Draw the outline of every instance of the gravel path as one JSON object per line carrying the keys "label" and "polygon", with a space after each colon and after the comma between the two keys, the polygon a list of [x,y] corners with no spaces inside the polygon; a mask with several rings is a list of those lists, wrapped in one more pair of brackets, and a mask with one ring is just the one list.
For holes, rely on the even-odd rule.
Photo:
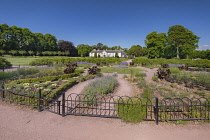
{"label": "gravel path", "polygon": [[152,69],[139,66],[136,67],[142,69],[146,70],[146,75],[145,80],[150,83],[154,82],[152,79],[152,78],[157,71],[159,69],[157,68]]}

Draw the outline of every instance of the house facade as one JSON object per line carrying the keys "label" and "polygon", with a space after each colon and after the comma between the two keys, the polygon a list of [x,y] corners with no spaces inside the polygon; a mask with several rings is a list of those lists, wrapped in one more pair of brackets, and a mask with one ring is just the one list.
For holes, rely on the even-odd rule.
{"label": "house facade", "polygon": [[115,56],[117,53],[119,57],[127,57],[126,53],[122,50],[95,50],[95,49],[89,53],[89,57],[94,57],[95,54],[95,52],[98,58],[100,54],[100,57],[115,57]]}

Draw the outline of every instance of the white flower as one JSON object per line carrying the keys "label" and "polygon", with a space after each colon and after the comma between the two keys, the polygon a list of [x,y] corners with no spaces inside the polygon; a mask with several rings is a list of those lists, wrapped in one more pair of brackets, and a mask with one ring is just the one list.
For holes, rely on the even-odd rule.
{"label": "white flower", "polygon": [[23,86],[29,86],[29,83],[24,83]]}

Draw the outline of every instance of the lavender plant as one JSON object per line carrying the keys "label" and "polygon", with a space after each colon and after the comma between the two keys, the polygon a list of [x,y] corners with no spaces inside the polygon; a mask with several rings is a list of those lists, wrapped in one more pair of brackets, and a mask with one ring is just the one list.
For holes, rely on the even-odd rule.
{"label": "lavender plant", "polygon": [[118,83],[116,78],[112,76],[106,76],[104,77],[99,79],[95,81],[94,81],[84,88],[84,93],[87,94],[91,94],[95,95],[100,94],[107,94],[113,91],[114,90]]}

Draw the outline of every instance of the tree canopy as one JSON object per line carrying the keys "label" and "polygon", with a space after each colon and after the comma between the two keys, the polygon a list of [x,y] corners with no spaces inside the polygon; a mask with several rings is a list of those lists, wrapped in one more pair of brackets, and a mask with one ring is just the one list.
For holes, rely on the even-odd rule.
{"label": "tree canopy", "polygon": [[78,44],[76,48],[77,50],[79,55],[83,57],[88,56],[89,56],[89,54],[93,49],[91,46],[83,44],[79,44],[79,46]]}
{"label": "tree canopy", "polygon": [[199,37],[195,35],[194,34],[194,33],[183,26],[181,25],[173,25],[175,26],[171,26],[168,31],[168,35],[167,39],[168,43],[168,47],[170,47],[172,49],[176,50],[176,57],[179,58],[180,58],[180,55],[183,58],[185,58],[197,48],[198,48]]}
{"label": "tree canopy", "polygon": [[27,28],[21,28],[16,26],[12,26],[10,27],[6,24],[1,24],[0,27],[0,50],[10,51],[11,50],[16,50],[35,51],[56,51],[58,50],[57,45],[57,41],[56,37],[50,34],[46,34],[44,35],[41,33],[33,33]]}
{"label": "tree canopy", "polygon": [[130,49],[128,50],[128,54],[131,55],[138,57],[143,55],[143,48],[139,45],[132,45]]}
{"label": "tree canopy", "polygon": [[77,51],[73,43],[69,41],[59,40],[58,43],[59,49],[64,52],[69,52],[70,56],[77,56]]}
{"label": "tree canopy", "polygon": [[151,33],[146,36],[146,38],[145,43],[148,49],[148,57],[151,58],[159,58],[164,57],[164,53],[166,45],[166,33],[158,33],[155,31]]}
{"label": "tree canopy", "polygon": [[176,25],[169,27],[168,33],[158,33],[155,31],[150,33],[146,36],[145,43],[146,47],[147,45],[148,57],[151,58],[162,58],[160,57],[171,58],[175,57],[180,58],[187,58],[197,47],[198,49],[198,42],[200,37],[194,35],[194,33],[183,26],[181,25]]}

